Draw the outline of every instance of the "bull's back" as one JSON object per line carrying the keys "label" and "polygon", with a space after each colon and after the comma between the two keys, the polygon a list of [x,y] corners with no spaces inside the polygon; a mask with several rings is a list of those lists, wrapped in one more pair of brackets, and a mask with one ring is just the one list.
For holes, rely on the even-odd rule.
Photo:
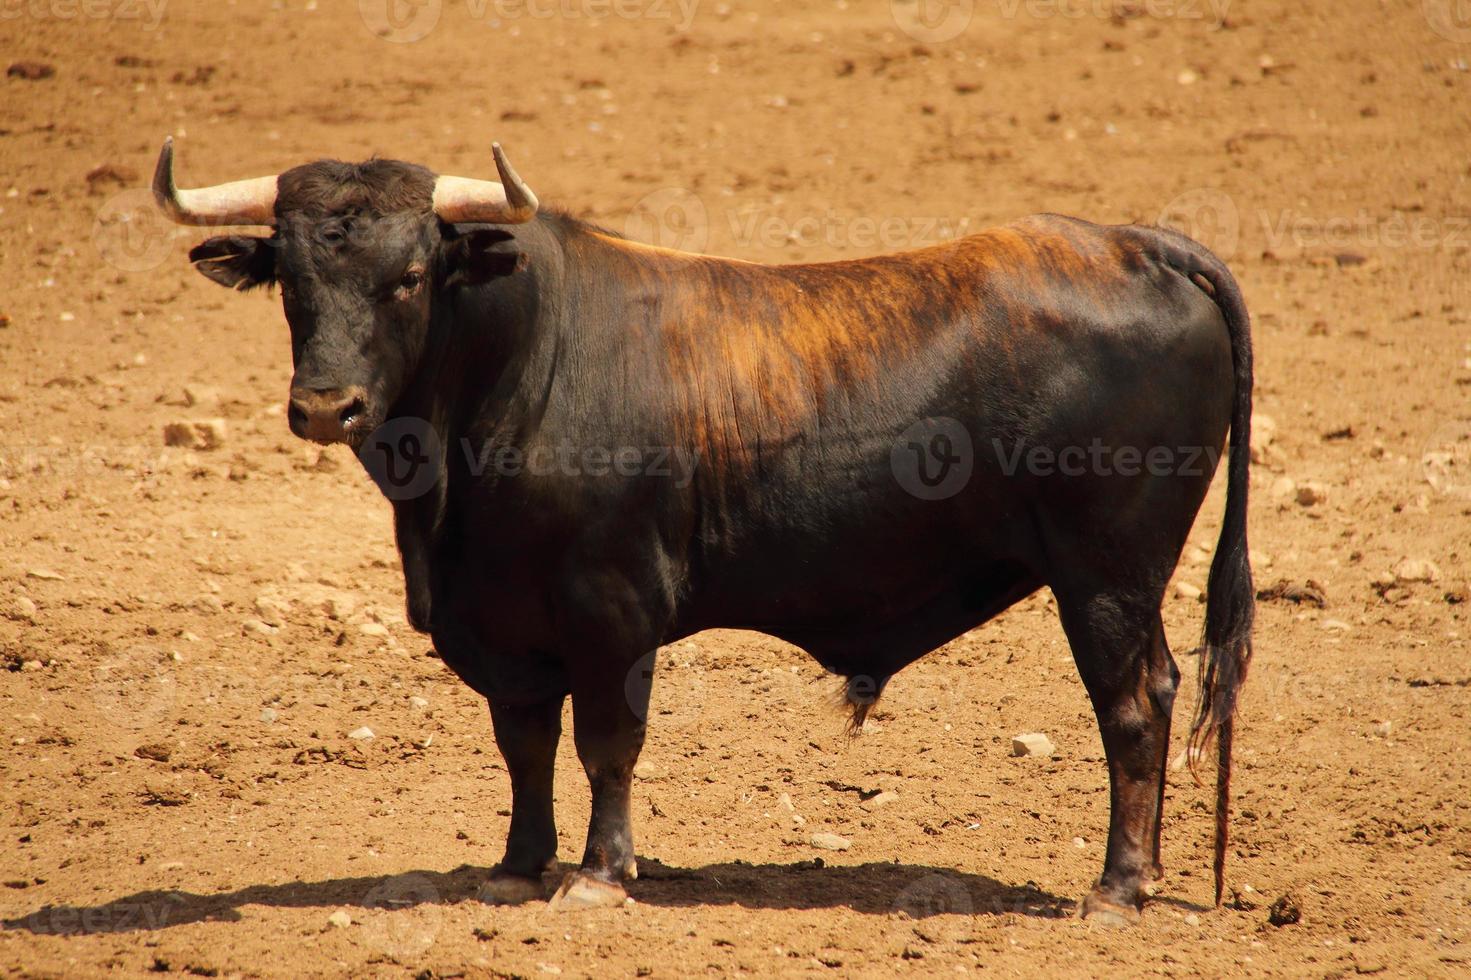
{"label": "bull's back", "polygon": [[[663,336],[676,412],[675,435],[698,453],[698,522],[691,557],[698,584],[753,611],[750,623],[770,630],[817,612],[830,621],[903,614],[960,577],[1035,562],[1032,512],[1039,506],[1071,507],[1085,485],[1056,472],[1057,455],[1067,448],[1220,447],[1230,418],[1231,358],[1226,330],[1211,298],[1151,251],[1148,233],[1041,215],[955,242],[892,256],[844,262],[771,267],[706,260],[687,272]],[[1146,484],[1123,479],[1084,494],[1122,509],[1150,505]],[[944,486],[946,465],[968,471]]]}

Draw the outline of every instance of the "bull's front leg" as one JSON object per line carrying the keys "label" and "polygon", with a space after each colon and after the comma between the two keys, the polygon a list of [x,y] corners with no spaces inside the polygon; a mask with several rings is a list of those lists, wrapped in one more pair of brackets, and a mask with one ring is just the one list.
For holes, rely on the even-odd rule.
{"label": "bull's front leg", "polygon": [[591,815],[585,851],[579,869],[567,876],[550,902],[553,908],[611,907],[621,905],[628,899],[622,883],[637,877],[630,808],[633,772],[644,741],[653,670],[647,660],[626,663],[619,659],[574,674],[572,689],[575,745],[591,786]]}
{"label": "bull's front leg", "polygon": [[491,703],[490,708],[495,736],[509,773],[512,791],[512,817],[504,856],[481,889],[480,899],[496,904],[515,904],[543,898],[542,873],[556,866],[557,836],[553,806],[553,780],[556,751],[561,734],[562,697],[522,706]]}

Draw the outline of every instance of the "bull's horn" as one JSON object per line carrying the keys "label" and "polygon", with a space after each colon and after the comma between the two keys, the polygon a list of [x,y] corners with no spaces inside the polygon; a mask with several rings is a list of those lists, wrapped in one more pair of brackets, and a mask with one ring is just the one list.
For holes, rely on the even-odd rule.
{"label": "bull's horn", "polygon": [[509,224],[528,222],[538,210],[538,198],[514,171],[499,143],[493,143],[492,149],[501,182],[488,181],[444,175],[437,178],[433,194],[433,208],[437,216],[447,222],[479,222]]}
{"label": "bull's horn", "polygon": [[169,218],[178,223],[188,225],[269,225],[275,222],[274,208],[277,192],[277,176],[261,177],[190,190],[181,190],[176,187],[173,172],[173,139],[169,136],[164,142],[155,171],[152,187],[156,202]]}

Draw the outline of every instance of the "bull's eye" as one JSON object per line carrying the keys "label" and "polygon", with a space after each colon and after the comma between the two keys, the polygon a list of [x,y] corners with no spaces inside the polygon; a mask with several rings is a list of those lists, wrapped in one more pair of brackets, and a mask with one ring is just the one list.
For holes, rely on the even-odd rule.
{"label": "bull's eye", "polygon": [[411,270],[403,274],[399,282],[399,291],[406,295],[414,294],[420,288],[423,283],[424,279],[423,273],[416,270]]}

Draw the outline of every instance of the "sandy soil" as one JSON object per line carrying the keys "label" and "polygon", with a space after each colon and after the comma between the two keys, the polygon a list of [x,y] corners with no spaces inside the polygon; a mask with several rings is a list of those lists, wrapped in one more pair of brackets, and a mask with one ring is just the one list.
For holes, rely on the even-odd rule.
{"label": "sandy soil", "polygon": [[[1471,29],[1454,2],[1298,4],[1180,0],[1122,4],[1025,0],[721,3],[422,4],[391,20],[383,3],[87,4],[42,0],[0,8],[0,50],[10,62],[46,63],[0,79],[0,688],[0,974],[13,975],[385,976],[1042,974],[1461,975],[1471,973],[1471,674],[1466,635],[1471,549]],[[757,634],[707,633],[665,652],[635,804],[643,872],[630,907],[580,915],[487,907],[472,897],[507,831],[509,791],[483,709],[405,624],[388,508],[349,455],[295,442],[281,415],[291,365],[278,299],[232,296],[190,271],[184,253],[197,236],[147,218],[142,182],[171,131],[186,185],[273,172],[317,156],[396,155],[448,172],[490,175],[489,140],[501,139],[542,198],[647,240],[762,261],[888,252],[1043,209],[1105,220],[1171,220],[1215,246],[1235,267],[1256,317],[1258,412],[1276,423],[1254,473],[1252,531],[1259,584],[1319,588],[1327,603],[1264,600],[1238,744],[1231,907],[1209,908],[1209,792],[1172,771],[1164,826],[1167,876],[1137,929],[1105,932],[1070,916],[1101,865],[1108,796],[1097,733],[1048,597],[1042,593],[899,675],[866,734],[846,741],[830,681],[799,652]],[[568,739],[557,776],[563,859],[580,854],[588,797]],[[165,447],[166,423],[220,417],[228,428],[219,449]],[[1178,575],[1200,587],[1221,504],[1216,488]],[[1176,650],[1193,646],[1203,608],[1177,594],[1165,611]],[[1010,758],[1012,735],[1043,731],[1058,745],[1052,760]],[[1287,895],[1301,921],[1275,927],[1268,908]],[[820,830],[851,838],[847,852],[814,850]]]}

